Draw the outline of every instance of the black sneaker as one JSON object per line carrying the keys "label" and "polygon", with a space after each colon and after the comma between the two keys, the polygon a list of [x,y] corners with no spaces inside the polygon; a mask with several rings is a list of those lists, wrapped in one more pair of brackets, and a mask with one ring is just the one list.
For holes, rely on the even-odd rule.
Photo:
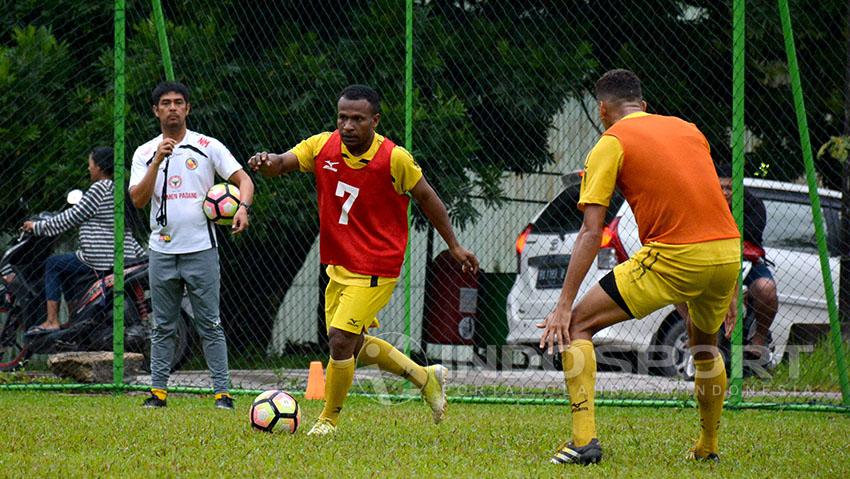
{"label": "black sneaker", "polygon": [[698,455],[695,449],[691,449],[689,452],[689,459],[701,462],[719,463],[720,461],[718,454],[714,453],[710,453],[706,456]]}
{"label": "black sneaker", "polygon": [[598,439],[594,438],[587,445],[580,447],[573,446],[572,442],[567,443],[556,452],[549,461],[554,464],[578,464],[582,465],[595,464],[600,462],[602,458],[602,450],[600,445]]}
{"label": "black sneaker", "polygon": [[223,409],[234,410],[234,402],[232,397],[228,396],[223,396],[215,400],[215,407],[219,409]]}
{"label": "black sneaker", "polygon": [[150,394],[152,395],[143,402],[143,407],[148,408],[163,408],[167,407],[167,400],[159,399],[155,394]]}

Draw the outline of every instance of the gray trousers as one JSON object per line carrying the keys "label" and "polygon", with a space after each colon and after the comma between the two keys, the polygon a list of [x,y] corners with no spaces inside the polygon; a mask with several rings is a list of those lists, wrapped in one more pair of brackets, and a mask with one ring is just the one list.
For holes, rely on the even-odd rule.
{"label": "gray trousers", "polygon": [[202,341],[205,358],[212,377],[215,392],[226,392],[229,386],[227,346],[219,315],[220,269],[218,252],[215,247],[203,251],[184,254],[165,254],[151,250],[149,256],[149,276],[154,324],[151,340],[151,367],[152,387],[160,389],[166,389],[174,353],[177,322],[180,318],[183,285],[185,284],[194,314],[194,325]]}

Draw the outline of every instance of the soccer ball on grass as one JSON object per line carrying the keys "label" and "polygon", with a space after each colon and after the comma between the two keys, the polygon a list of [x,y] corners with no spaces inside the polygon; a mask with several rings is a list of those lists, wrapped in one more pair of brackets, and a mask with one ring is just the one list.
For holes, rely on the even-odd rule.
{"label": "soccer ball on grass", "polygon": [[282,432],[295,433],[301,423],[301,410],[296,400],[288,393],[277,390],[270,390],[262,393],[253,401],[250,411],[250,421],[252,428],[267,432]]}

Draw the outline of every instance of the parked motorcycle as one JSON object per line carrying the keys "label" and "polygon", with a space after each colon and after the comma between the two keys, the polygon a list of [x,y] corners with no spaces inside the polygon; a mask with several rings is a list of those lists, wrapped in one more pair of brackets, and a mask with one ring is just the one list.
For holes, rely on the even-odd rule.
{"label": "parked motorcycle", "polygon": [[[39,334],[25,334],[29,328],[46,320],[44,285],[44,264],[55,248],[58,238],[37,236],[22,231],[17,237],[13,238],[0,261],[0,372],[21,368],[33,354],[47,354],[72,351],[111,351],[113,346],[113,273],[98,279],[93,271],[76,279],[64,296],[68,307],[68,320],[57,330]],[[149,364],[151,319],[150,295],[148,281],[148,260],[144,258],[125,266],[124,337],[125,351],[145,354],[145,365]],[[178,321],[172,367],[176,368],[187,357],[189,337],[188,325],[193,314],[188,299],[184,296],[181,313],[182,321]],[[42,212],[27,219],[34,221],[46,220],[58,213]],[[68,203],[72,205],[78,202],[83,192],[75,190],[68,194]]]}

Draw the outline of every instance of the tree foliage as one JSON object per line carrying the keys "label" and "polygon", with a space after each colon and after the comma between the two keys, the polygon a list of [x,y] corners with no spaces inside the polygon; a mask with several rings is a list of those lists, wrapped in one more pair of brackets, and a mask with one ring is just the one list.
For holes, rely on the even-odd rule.
{"label": "tree foliage", "polygon": [[[569,99],[586,97],[600,73],[616,66],[633,69],[641,76],[651,111],[681,116],[696,123],[706,133],[718,157],[728,157],[731,93],[731,3],[708,0],[606,0],[584,1],[433,0],[415,2],[413,153],[448,206],[455,224],[462,227],[478,217],[476,197],[499,206],[504,172],[528,173],[542,170],[553,160],[546,141],[555,116]],[[315,132],[334,129],[336,93],[348,83],[366,83],[377,87],[384,97],[380,132],[404,144],[405,11],[400,2],[351,0],[254,2],[250,1],[165,2],[170,48],[177,77],[192,88],[190,128],[219,138],[243,163],[255,150],[283,151]],[[113,143],[111,126],[113,61],[111,1],[45,2],[36,0],[0,1],[0,156],[3,170],[0,227],[11,231],[23,220],[15,199],[26,196],[33,210],[57,208],[65,190],[86,185],[85,154],[93,145]],[[258,177],[253,230],[243,238],[224,241],[225,275],[229,284],[265,280],[266,288],[241,288],[225,295],[224,302],[255,307],[230,310],[237,324],[263,316],[266,326],[242,334],[268,337],[268,324],[318,231],[314,185],[308,174],[268,180]],[[778,15],[772,2],[756,2],[748,7],[747,126],[759,141],[749,156],[747,171],[778,179],[796,178],[802,171]],[[844,51],[846,1],[791,1],[814,146],[842,131]],[[147,1],[128,1],[126,152],[158,133],[148,93],[164,76],[156,31]]]}

